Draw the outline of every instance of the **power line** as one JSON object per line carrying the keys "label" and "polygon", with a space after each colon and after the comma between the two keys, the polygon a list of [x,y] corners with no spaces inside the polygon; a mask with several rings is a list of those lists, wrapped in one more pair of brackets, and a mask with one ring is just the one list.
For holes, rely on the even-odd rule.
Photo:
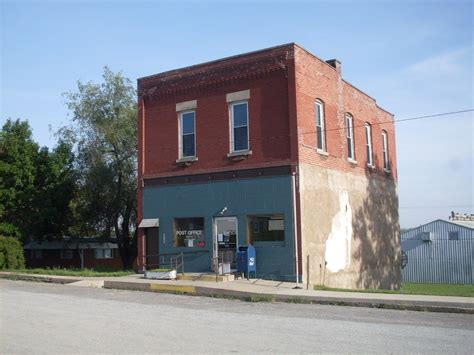
{"label": "power line", "polygon": [[427,118],[431,118],[436,117],[450,115],[454,114],[470,112],[474,111],[474,109],[465,109],[467,110],[455,111],[449,112],[422,116],[415,117],[402,119],[396,120],[393,122],[398,122],[415,120]]}
{"label": "power line", "polygon": [[[445,116],[458,114],[470,112],[474,112],[474,109],[466,109],[464,110],[454,111],[435,114],[420,116],[404,118],[396,120],[384,122],[376,122],[370,124],[374,125],[393,124],[399,122],[404,122]],[[250,137],[249,142],[252,143],[269,140],[273,140],[282,139],[286,138],[291,137],[291,134],[268,136],[260,138],[254,138]],[[215,147],[228,146],[230,141],[225,141],[217,143],[200,143],[198,147]],[[346,130],[346,127],[336,127],[338,128],[325,129],[325,132],[332,131],[342,130]],[[176,148],[165,147],[161,147],[160,150],[163,151],[176,151]],[[305,131],[307,132],[298,133],[298,135],[314,134],[318,131]],[[362,125],[354,125],[353,128],[365,127],[365,123]],[[233,144],[232,140],[230,143]]]}
{"label": "power line", "polygon": [[[437,117],[451,115],[463,113],[472,112],[474,111],[474,109],[467,109],[465,110],[455,111],[436,114],[421,116],[405,118],[386,122],[379,122],[371,123],[372,126],[376,125],[389,124],[395,123],[402,122],[417,120],[429,118],[435,118]],[[346,127],[337,127],[339,128],[327,129],[324,131],[328,132],[326,131],[342,130],[346,130]],[[364,125],[354,125],[353,128],[365,127],[365,123]],[[316,133],[316,131],[313,131],[309,132],[304,132],[304,134],[311,133]]]}
{"label": "power line", "polygon": [[427,208],[449,208],[447,207],[454,208],[469,207],[473,207],[474,205],[472,204],[467,204],[465,205],[442,205],[434,206],[430,205],[426,206],[402,206],[398,208],[403,209],[410,209]]}

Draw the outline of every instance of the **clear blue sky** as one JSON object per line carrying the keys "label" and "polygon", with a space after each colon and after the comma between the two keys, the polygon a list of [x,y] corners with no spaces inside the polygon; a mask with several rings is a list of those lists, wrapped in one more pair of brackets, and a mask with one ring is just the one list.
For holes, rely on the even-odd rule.
{"label": "clear blue sky", "polygon": [[[342,61],[344,78],[377,99],[380,105],[401,118],[473,108],[473,6],[471,1],[320,1],[179,1],[153,2],[127,1],[0,1],[1,63],[0,125],[9,117],[28,119],[33,129],[34,138],[42,145],[55,146],[53,131],[68,122],[68,114],[60,94],[75,89],[77,80],[100,82],[104,65],[133,79],[171,69],[289,42],[296,42],[323,59],[337,58]],[[397,143],[401,223],[402,227],[414,226],[438,218],[446,218],[452,209],[463,212],[474,213],[473,114],[460,115],[397,124]]]}

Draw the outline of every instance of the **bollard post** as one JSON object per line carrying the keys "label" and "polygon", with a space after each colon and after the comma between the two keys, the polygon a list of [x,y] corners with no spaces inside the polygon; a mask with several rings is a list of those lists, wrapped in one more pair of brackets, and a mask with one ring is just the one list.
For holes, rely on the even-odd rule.
{"label": "bollard post", "polygon": [[310,256],[308,253],[307,258],[307,283],[306,287],[307,291],[309,289],[310,277]]}

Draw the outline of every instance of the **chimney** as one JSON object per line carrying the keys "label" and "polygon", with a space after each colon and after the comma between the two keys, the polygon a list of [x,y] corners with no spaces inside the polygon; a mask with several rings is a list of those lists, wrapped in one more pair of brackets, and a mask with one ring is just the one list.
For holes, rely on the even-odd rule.
{"label": "chimney", "polygon": [[341,62],[337,59],[329,59],[331,60],[327,60],[326,62],[337,70],[338,73],[341,74]]}

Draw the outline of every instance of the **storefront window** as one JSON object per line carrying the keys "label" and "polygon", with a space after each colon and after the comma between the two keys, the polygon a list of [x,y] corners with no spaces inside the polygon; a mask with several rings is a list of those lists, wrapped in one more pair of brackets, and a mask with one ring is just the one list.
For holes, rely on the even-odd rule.
{"label": "storefront window", "polygon": [[260,242],[284,242],[284,220],[283,215],[264,215],[262,216],[249,216],[248,220],[249,242],[252,244]]}
{"label": "storefront window", "polygon": [[193,247],[204,248],[205,246],[204,221],[204,218],[174,218],[174,247]]}

